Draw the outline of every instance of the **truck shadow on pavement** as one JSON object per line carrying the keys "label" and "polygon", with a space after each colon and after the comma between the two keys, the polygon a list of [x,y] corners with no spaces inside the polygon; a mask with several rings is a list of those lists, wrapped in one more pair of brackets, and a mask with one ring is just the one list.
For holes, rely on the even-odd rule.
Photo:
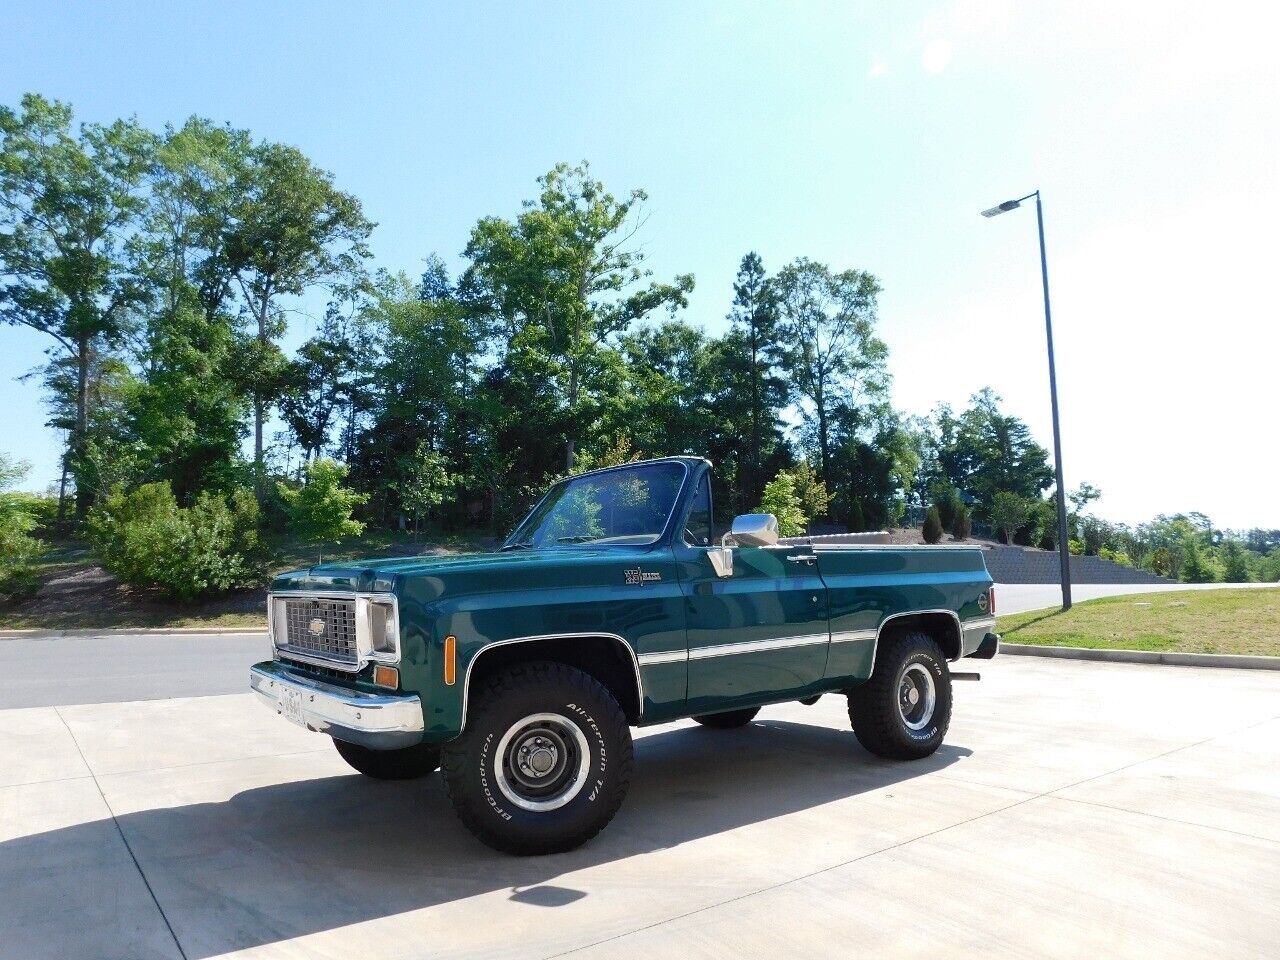
{"label": "truck shadow on pavement", "polygon": [[[568,877],[577,871],[648,854],[831,803],[869,794],[944,769],[970,753],[966,748],[946,745],[926,760],[902,764],[877,759],[862,749],[849,731],[767,719],[727,732],[687,725],[638,736],[632,789],[617,818],[594,840],[578,851],[549,857],[515,858],[493,852],[471,837],[456,819],[439,775],[408,782],[376,782],[352,773],[246,789],[226,800],[119,814],[118,824],[188,958],[207,957],[498,892],[528,921],[530,908],[555,911],[589,896]],[[1,842],[0,860],[6,880],[27,883],[24,894],[59,903],[68,884],[85,882],[78,868],[89,850],[102,850],[114,832],[109,821],[97,821]],[[690,861],[665,858],[654,863],[638,862],[616,876],[598,874],[583,885],[608,888],[624,902],[633,898],[627,887],[678,887]],[[706,876],[684,875],[684,880],[704,887],[726,869],[725,856],[757,857],[780,837],[757,832],[738,841],[749,847],[715,846]],[[783,851],[826,843],[833,820],[791,824]],[[456,917],[491,916],[496,928],[474,930],[481,941],[499,934],[504,917],[474,909],[414,923],[418,936]],[[455,930],[445,940],[466,939],[466,931]],[[122,917],[117,922],[125,929],[138,921]]]}

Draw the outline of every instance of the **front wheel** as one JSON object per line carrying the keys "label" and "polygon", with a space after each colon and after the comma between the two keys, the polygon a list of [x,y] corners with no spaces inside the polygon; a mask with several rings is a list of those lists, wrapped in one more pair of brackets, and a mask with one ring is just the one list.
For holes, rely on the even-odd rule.
{"label": "front wheel", "polygon": [[869,751],[883,757],[900,760],[919,759],[933,754],[942,743],[948,729],[952,703],[951,679],[947,663],[936,641],[923,631],[911,631],[887,639],[878,653],[872,676],[867,682],[849,693],[849,717],[858,740]]}
{"label": "front wheel", "polygon": [[421,744],[394,750],[375,750],[334,738],[334,745],[339,753],[355,770],[374,779],[387,780],[406,780],[425,776],[439,767],[441,755],[438,747],[426,744]]}
{"label": "front wheel", "polygon": [[451,802],[464,825],[483,842],[499,850],[520,855],[556,853],[574,849],[595,836],[616,815],[629,786],[633,762],[632,740],[625,716],[613,696],[595,678],[578,669],[554,661],[516,664],[496,674],[476,691],[463,736],[445,746],[443,768]]}

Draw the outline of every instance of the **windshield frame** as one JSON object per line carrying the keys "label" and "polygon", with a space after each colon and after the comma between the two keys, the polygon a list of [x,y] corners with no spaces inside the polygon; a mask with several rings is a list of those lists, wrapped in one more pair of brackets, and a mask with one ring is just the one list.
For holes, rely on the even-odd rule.
{"label": "windshield frame", "polygon": [[[646,543],[632,544],[602,541],[591,541],[579,543],[558,543],[553,546],[558,549],[569,548],[597,548],[604,547],[649,549],[662,543],[670,537],[673,521],[684,505],[692,471],[687,460],[675,457],[667,457],[632,462],[590,471],[563,478],[550,486],[515,526],[499,548],[503,551],[518,545],[516,536],[547,499],[560,487],[588,477],[611,472],[668,463],[678,464],[684,471],[667,517],[660,532],[653,540]],[[549,549],[549,545],[537,549]]]}

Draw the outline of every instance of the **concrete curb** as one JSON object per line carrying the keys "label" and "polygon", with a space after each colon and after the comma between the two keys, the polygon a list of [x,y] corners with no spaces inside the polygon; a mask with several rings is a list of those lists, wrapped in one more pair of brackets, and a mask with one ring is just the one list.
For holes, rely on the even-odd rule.
{"label": "concrete curb", "polygon": [[1280,657],[1126,650],[1047,646],[1001,642],[1000,655],[1031,656],[1083,660],[1225,668],[1271,670],[1280,670]]}
{"label": "concrete curb", "polygon": [[82,637],[179,634],[184,635],[253,635],[266,633],[265,623],[260,627],[184,627],[132,628],[77,628],[46,630],[38,628],[12,629],[0,630],[0,639],[49,639]]}

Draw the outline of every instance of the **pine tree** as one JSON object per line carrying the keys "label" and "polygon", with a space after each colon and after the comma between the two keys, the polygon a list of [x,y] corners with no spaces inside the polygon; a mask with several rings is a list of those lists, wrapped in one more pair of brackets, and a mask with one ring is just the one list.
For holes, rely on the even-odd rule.
{"label": "pine tree", "polygon": [[927,513],[922,532],[924,539],[928,544],[936,544],[942,539],[943,529],[937,506],[931,506]]}

